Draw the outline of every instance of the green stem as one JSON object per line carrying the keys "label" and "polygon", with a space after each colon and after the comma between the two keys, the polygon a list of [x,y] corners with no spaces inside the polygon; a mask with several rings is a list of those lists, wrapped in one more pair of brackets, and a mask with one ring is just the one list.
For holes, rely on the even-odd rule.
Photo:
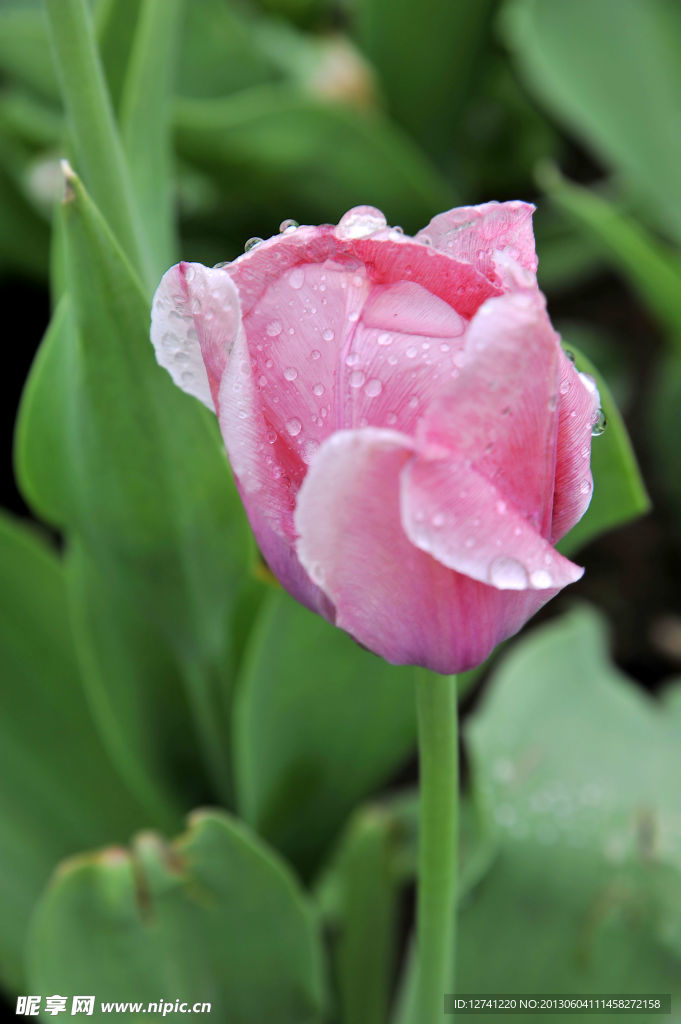
{"label": "green stem", "polygon": [[48,23],[77,171],[133,264],[147,279],[148,275],[147,258],[133,201],[128,172],[97,48],[89,12],[84,0],[44,0]]}
{"label": "green stem", "polygon": [[455,916],[458,857],[458,744],[457,721],[458,707],[456,678],[420,672],[417,679],[420,805],[419,828],[419,857],[417,903],[416,988],[417,1021],[421,1024],[434,1024],[444,1017],[444,993],[453,991],[455,952]]}

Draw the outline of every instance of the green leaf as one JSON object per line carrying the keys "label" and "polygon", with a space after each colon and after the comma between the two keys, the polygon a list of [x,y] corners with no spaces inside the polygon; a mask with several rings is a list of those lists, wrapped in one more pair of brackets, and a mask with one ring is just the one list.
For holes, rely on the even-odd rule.
{"label": "green leaf", "polygon": [[171,121],[171,92],[182,10],[182,0],[166,0],[161,5],[155,0],[145,0],[141,5],[122,93],[120,112],[121,135],[149,253],[152,280],[157,281],[170,264],[176,262],[178,245],[175,235],[172,187]]}
{"label": "green leaf", "polygon": [[479,69],[493,5],[491,0],[480,0],[472,4],[462,0],[425,0],[420,4],[417,18],[411,0],[359,0],[354,5],[358,41],[377,70],[392,115],[430,152],[439,157],[449,157],[461,109],[469,91],[474,72]]}
{"label": "green leaf", "polygon": [[596,152],[608,165],[622,173],[655,214],[659,227],[681,239],[681,181],[677,170],[681,164],[681,134],[678,130],[678,112],[681,101],[681,64],[677,58],[681,44],[681,7],[667,0],[572,0],[568,3],[551,0],[514,0],[505,7],[502,29],[522,73],[535,95]]}
{"label": "green leaf", "polygon": [[646,513],[651,506],[624,423],[606,382],[594,365],[571,343],[569,333],[563,339],[565,346],[575,354],[578,369],[595,377],[600,392],[601,404],[608,424],[605,433],[592,439],[591,465],[594,481],[593,496],[587,512],[559,545],[560,551],[570,554],[608,530],[624,524]]}
{"label": "green leaf", "polygon": [[400,839],[399,829],[390,808],[375,805],[360,809],[352,818],[325,883],[333,904],[332,931],[336,982],[342,1024],[382,1024],[386,1021],[394,971],[401,880],[396,869]]}
{"label": "green leaf", "polygon": [[60,561],[36,531],[4,514],[0,518],[0,701],[4,710],[0,720],[0,774],[4,781],[0,794],[0,980],[10,989],[24,989],[23,952],[29,917],[56,861],[84,846],[127,839],[130,832],[146,824],[163,825],[166,820],[144,811],[117,777],[97,736],[82,690],[67,609],[66,590]]}
{"label": "green leaf", "polygon": [[180,155],[213,173],[235,207],[247,200],[251,205],[254,192],[269,194],[281,220],[281,211],[295,213],[298,220],[314,223],[340,217],[351,205],[372,204],[382,207],[393,222],[402,222],[406,231],[420,227],[435,213],[452,205],[452,192],[419,150],[378,114],[360,113],[338,104],[324,103],[288,86],[263,86],[221,99],[180,101],[176,108],[176,134]]}
{"label": "green leaf", "polygon": [[0,6],[0,67],[4,75],[44,99],[52,101],[58,100],[59,90],[50,44],[48,31],[41,5],[24,1],[16,4],[4,3]]}
{"label": "green leaf", "polygon": [[156,283],[148,263],[148,257],[134,202],[128,173],[97,48],[89,10],[85,0],[44,0],[52,44],[67,120],[67,124],[78,172],[83,178],[127,255],[150,287]]}
{"label": "green leaf", "polygon": [[209,787],[194,733],[188,726],[192,719],[191,695],[186,689],[182,664],[144,600],[136,600],[128,575],[111,568],[105,573],[83,544],[71,540],[65,570],[83,680],[93,716],[111,758],[121,776],[145,806],[162,811],[176,826],[180,813],[195,805]]}
{"label": "green leaf", "polygon": [[[214,418],[199,403],[180,392],[157,364],[149,340],[149,309],[136,279],[105,223],[74,175],[64,210],[68,286],[74,298],[72,323],[58,321],[29,381],[17,447],[20,480],[28,483],[27,498],[38,496],[39,512],[76,536],[118,593],[126,593],[132,611],[145,621],[149,615],[180,668],[208,769],[226,800],[230,792],[230,761],[227,743],[231,687],[240,643],[233,628],[241,598],[253,592],[249,572],[253,542],[230,473]],[[112,663],[106,674],[109,687],[133,685],[130,672],[117,681]],[[54,456],[55,470],[45,477],[46,462]],[[112,624],[114,637],[126,628]],[[120,665],[129,655],[122,651]]]}
{"label": "green leaf", "polygon": [[[281,1024],[312,1024],[321,1020],[324,997],[321,939],[311,909],[287,867],[240,825],[219,812],[203,811],[193,814],[187,832],[169,845],[153,834],[141,834],[130,853],[118,848],[79,857],[61,866],[37,911],[29,952],[31,992],[96,993],[98,1007],[101,1001],[131,1001],[145,1003],[145,1021],[162,1021],[163,1011],[148,1011],[146,1004],[160,1000],[210,1003],[214,1018],[236,1024],[275,1020]],[[104,1019],[105,1014],[96,1009],[92,1019]]]}
{"label": "green leaf", "polygon": [[181,96],[198,98],[225,96],[236,91],[258,85],[280,77],[275,64],[260,46],[258,35],[262,26],[270,23],[260,11],[255,17],[246,6],[214,0],[194,0],[186,5],[178,72],[178,92]]}
{"label": "green leaf", "polygon": [[493,678],[487,698],[467,728],[473,777],[493,809],[498,826],[500,854],[459,915],[459,991],[536,992],[672,992],[672,1000],[681,996],[681,863],[678,841],[681,825],[677,780],[681,764],[677,731],[670,728],[664,710],[634,686],[610,663],[599,616],[585,607],[531,633],[513,649]]}
{"label": "green leaf", "polygon": [[283,593],[274,593],[265,604],[255,628],[237,688],[234,741],[238,806],[243,817],[306,872],[310,872],[358,800],[386,781],[412,751],[415,743],[414,670],[391,666],[356,645],[348,636],[300,606]]}
{"label": "green leaf", "polygon": [[639,296],[670,334],[673,340],[681,345],[681,254],[654,238],[646,229],[611,202],[594,192],[569,182],[553,166],[545,165],[538,171],[537,178],[556,206],[560,210],[579,227],[590,242],[596,241],[607,260],[625,276]]}

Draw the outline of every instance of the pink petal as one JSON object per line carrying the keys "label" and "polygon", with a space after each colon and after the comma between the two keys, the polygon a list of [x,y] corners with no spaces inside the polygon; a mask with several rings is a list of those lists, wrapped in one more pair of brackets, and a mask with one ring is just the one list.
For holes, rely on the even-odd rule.
{"label": "pink petal", "polygon": [[501,497],[495,486],[466,464],[452,458],[436,459],[416,458],[402,472],[402,519],[406,533],[414,544],[446,566],[472,578],[503,590],[551,590],[553,596],[559,589],[581,577],[584,571],[559,554],[531,525],[519,510]]}
{"label": "pink petal", "polygon": [[234,284],[224,270],[207,268],[198,263],[179,263],[166,272],[155,294],[152,307],[151,338],[159,364],[165,368],[179,387],[200,400],[211,409],[215,408],[220,380],[229,352],[239,329],[239,297]]}
{"label": "pink petal", "polygon": [[590,465],[592,427],[599,408],[598,393],[594,386],[589,388],[566,355],[561,354],[560,400],[554,500],[551,531],[551,539],[554,544],[563,536],[581,519],[589,505],[593,491],[593,481]]}
{"label": "pink petal", "polygon": [[413,456],[411,440],[393,431],[367,428],[359,431],[340,431],[324,443],[311,466],[299,494],[295,522],[299,535],[297,551],[301,562],[336,607],[336,623],[364,645],[393,663],[422,665],[440,673],[460,672],[482,661],[499,641],[513,634],[555,591],[503,591],[455,573],[415,546],[407,538],[400,519],[400,475]]}
{"label": "pink petal", "polygon": [[515,262],[532,274],[536,274],[537,262],[532,224],[533,205],[518,201],[503,202],[492,202],[476,206],[460,207],[434,217],[427,226],[415,236],[417,240],[430,242],[435,248],[448,254],[456,259],[468,262],[493,282],[500,283],[506,275],[504,269],[496,265],[505,261],[498,259],[499,254],[504,254],[505,258]]}
{"label": "pink petal", "polygon": [[465,361],[459,375],[447,390],[432,403],[425,416],[419,435],[424,443],[448,450],[457,461],[469,464],[498,491],[500,497],[510,503],[545,537],[550,534],[558,421],[560,343],[545,312],[543,296],[536,290],[508,294],[488,301],[473,319],[466,337]]}

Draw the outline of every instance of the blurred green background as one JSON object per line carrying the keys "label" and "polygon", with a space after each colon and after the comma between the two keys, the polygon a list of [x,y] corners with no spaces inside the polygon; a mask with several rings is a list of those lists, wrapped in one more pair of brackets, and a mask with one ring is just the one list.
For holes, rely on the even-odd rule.
{"label": "blurred green background", "polygon": [[[173,998],[186,992],[214,1002],[216,1019],[409,1024],[409,988],[396,980],[409,955],[416,837],[412,672],[385,666],[278,593],[258,566],[213,423],[157,371],[147,340],[150,290],[177,257],[212,264],[237,257],[248,237],[275,234],[281,221],[333,223],[353,204],[374,204],[410,233],[451,205],[520,198],[534,201],[540,282],[565,345],[607,380],[608,432],[594,441],[595,495],[592,510],[564,544],[588,571],[490,664],[462,681],[465,802],[459,980],[460,991],[665,991],[681,997],[681,804],[678,796],[681,651],[681,466],[678,419],[681,395],[681,6],[676,0],[441,0],[94,0],[88,5],[114,119],[109,130],[96,89],[84,86],[67,1],[0,0],[0,286],[6,317],[4,515],[0,522],[0,688],[0,978],[11,1004],[17,992],[95,992],[103,998]],[[58,213],[64,186],[58,162],[66,152],[81,179],[70,214]],[[197,815],[171,846],[147,830],[173,836],[189,810],[203,804],[219,809]],[[47,887],[55,864],[77,853]],[[106,149],[115,134],[119,164]]]}

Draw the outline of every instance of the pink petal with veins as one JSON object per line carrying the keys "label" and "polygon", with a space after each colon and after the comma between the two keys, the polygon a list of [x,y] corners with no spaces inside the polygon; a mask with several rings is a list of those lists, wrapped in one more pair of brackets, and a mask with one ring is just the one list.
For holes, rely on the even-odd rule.
{"label": "pink petal with veins", "polygon": [[413,441],[394,431],[368,428],[356,431],[339,431],[326,441],[309,470],[299,494],[295,520],[299,536],[297,551],[303,566],[336,607],[336,623],[371,650],[394,663],[419,664],[441,673],[460,672],[481,662],[501,640],[515,633],[556,591],[503,591],[453,571],[412,543],[403,529],[400,511],[401,476],[413,457]]}

